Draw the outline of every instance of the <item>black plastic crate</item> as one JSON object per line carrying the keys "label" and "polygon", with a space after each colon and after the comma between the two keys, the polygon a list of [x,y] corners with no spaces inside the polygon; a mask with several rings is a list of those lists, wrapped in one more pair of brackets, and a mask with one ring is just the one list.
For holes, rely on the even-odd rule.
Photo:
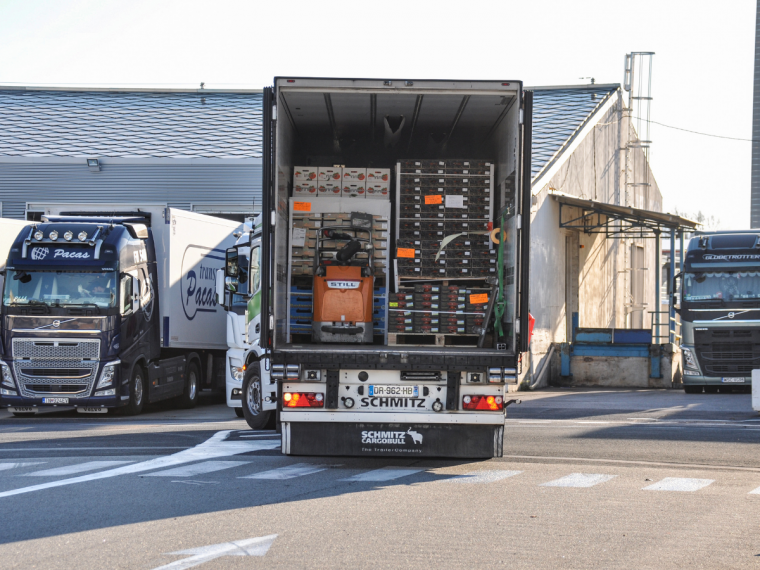
{"label": "black plastic crate", "polygon": [[411,228],[409,229],[399,229],[399,239],[415,240],[417,239],[430,240],[442,239],[446,236],[445,231],[441,230],[423,230]]}

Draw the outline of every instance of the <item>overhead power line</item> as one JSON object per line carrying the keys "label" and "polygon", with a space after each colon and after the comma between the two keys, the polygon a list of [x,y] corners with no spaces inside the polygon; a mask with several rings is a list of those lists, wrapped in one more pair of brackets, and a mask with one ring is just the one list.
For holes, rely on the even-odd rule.
{"label": "overhead power line", "polygon": [[682,128],[664,124],[659,122],[645,119],[642,120],[661,126],[672,129],[690,133],[708,137],[724,139],[741,141],[750,142],[754,142],[754,139],[750,139],[718,135],[700,132]]}

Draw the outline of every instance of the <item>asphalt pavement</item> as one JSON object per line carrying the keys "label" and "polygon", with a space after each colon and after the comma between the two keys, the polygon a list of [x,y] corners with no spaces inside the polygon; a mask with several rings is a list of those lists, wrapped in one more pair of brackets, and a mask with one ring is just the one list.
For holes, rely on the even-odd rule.
{"label": "asphalt pavement", "polygon": [[743,568],[760,566],[760,416],[751,410],[749,393],[688,395],[668,390],[550,390],[518,394],[524,403],[508,408],[503,457],[485,461],[288,457],[281,455],[277,433],[252,430],[227,407],[208,397],[195,410],[177,410],[168,405],[151,408],[139,417],[90,416],[64,411],[21,419],[0,411],[0,504],[4,522],[0,536],[0,568],[126,568],[130,569],[229,568]]}

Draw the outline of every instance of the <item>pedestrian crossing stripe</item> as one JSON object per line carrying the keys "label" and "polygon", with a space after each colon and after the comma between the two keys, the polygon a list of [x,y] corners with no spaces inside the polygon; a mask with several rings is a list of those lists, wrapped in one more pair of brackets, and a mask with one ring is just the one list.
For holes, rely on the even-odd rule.
{"label": "pedestrian crossing stripe", "polygon": [[448,482],[459,483],[480,484],[491,483],[521,474],[523,471],[495,470],[485,470],[483,471],[477,471],[455,476],[445,480]]}
{"label": "pedestrian crossing stripe", "polygon": [[33,462],[6,462],[0,463],[0,471],[27,467],[37,465],[41,465],[46,463],[46,461],[35,461]]}
{"label": "pedestrian crossing stripe", "polygon": [[381,482],[393,480],[403,477],[418,473],[426,470],[423,468],[397,467],[385,467],[383,468],[361,473],[345,479],[340,479],[341,481],[352,482]]}
{"label": "pedestrian crossing stripe", "polygon": [[146,474],[142,477],[187,477],[209,473],[249,464],[251,461],[206,461],[204,462],[191,464]]}
{"label": "pedestrian crossing stripe", "polygon": [[594,474],[574,473],[546,483],[541,484],[541,486],[550,487],[571,487],[588,488],[613,479],[616,475],[598,474]]}
{"label": "pedestrian crossing stripe", "polygon": [[312,474],[326,470],[333,466],[329,465],[325,465],[302,463],[298,463],[278,468],[239,477],[241,479],[281,480],[285,480]]}
{"label": "pedestrian crossing stripe", "polygon": [[49,477],[64,476],[111,467],[122,465],[129,463],[133,463],[133,461],[92,461],[88,462],[33,472],[25,475],[28,476]]}
{"label": "pedestrian crossing stripe", "polygon": [[643,490],[656,491],[693,492],[708,486],[715,480],[707,479],[685,478],[666,477],[660,481],[651,485],[644,487]]}

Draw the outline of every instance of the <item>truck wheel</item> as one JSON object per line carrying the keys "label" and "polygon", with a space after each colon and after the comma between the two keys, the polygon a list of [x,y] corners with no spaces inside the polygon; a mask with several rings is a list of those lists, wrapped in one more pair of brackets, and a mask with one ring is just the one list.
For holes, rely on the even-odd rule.
{"label": "truck wheel", "polygon": [[143,369],[140,365],[136,365],[133,370],[132,377],[129,386],[129,391],[130,399],[128,404],[124,409],[124,413],[131,416],[140,414],[143,408],[147,394],[145,379],[145,373]]}
{"label": "truck wheel", "polygon": [[186,409],[194,408],[197,402],[198,396],[198,388],[200,384],[200,373],[196,361],[191,361],[187,368],[187,375],[185,387],[183,394],[179,397],[179,407]]}
{"label": "truck wheel", "polygon": [[235,414],[238,418],[243,418],[244,416],[243,408],[241,407],[237,408],[234,408]]}
{"label": "truck wheel", "polygon": [[259,430],[265,428],[269,421],[271,415],[271,411],[262,411],[262,389],[259,362],[252,362],[247,369],[243,384],[242,410],[246,421],[251,429]]}
{"label": "truck wheel", "polygon": [[684,392],[687,394],[695,394],[702,393],[702,386],[684,386]]}

